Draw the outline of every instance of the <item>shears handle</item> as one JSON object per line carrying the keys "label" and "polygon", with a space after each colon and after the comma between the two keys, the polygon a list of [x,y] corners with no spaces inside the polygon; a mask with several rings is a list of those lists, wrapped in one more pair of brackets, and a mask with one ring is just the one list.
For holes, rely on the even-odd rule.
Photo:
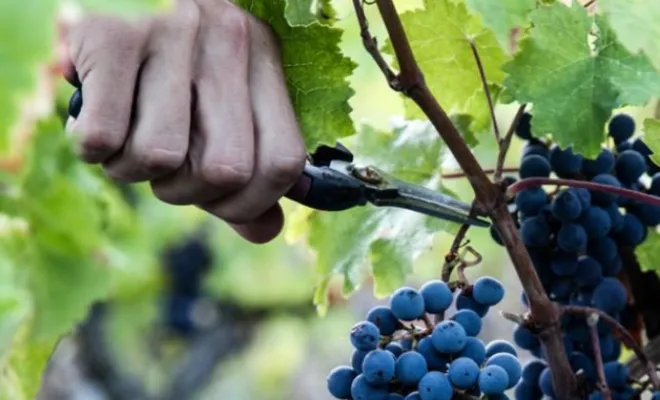
{"label": "shears handle", "polygon": [[325,166],[320,167],[307,163],[303,172],[297,182],[284,197],[286,197],[300,204],[317,210],[328,211],[340,211],[349,209],[358,206],[366,205],[367,201],[364,184],[356,179]]}

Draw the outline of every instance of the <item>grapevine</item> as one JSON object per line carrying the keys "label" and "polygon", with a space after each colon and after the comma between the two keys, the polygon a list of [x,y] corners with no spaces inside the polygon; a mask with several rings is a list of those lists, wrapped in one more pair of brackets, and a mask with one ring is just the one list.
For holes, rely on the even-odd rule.
{"label": "grapevine", "polygon": [[[118,13],[126,17],[163,10],[173,0],[47,1],[0,4],[5,34],[0,34],[0,287],[0,399],[65,398],[53,382],[62,376],[79,376],[67,396],[84,396],[89,382],[108,398],[137,400],[203,398],[310,398],[317,395],[347,400],[540,399],[579,400],[660,399],[660,66],[657,23],[660,7],[658,0],[349,0],[234,0],[227,3],[252,24],[262,19],[277,39],[270,44],[282,60],[281,92],[287,87],[306,150],[346,143],[358,165],[364,161],[395,177],[447,195],[471,199],[471,216],[491,222],[489,228],[457,224],[411,211],[366,205],[336,213],[311,209],[282,198],[286,227],[275,243],[256,247],[232,237],[221,221],[197,208],[166,205],[145,185],[115,184],[102,170],[80,161],[64,125],[82,109],[82,91],[72,92],[64,80],[82,85],[68,61],[66,38],[70,23],[87,13]],[[362,307],[365,297],[348,297],[363,286],[374,285],[369,307]],[[148,82],[137,82],[134,99],[148,104]],[[420,262],[430,276],[412,284],[408,279]],[[226,82],[236,82],[234,71],[209,83],[221,92]],[[155,51],[147,60],[168,70],[170,61]],[[492,320],[511,334],[493,335],[485,326]],[[225,25],[206,12],[203,19],[222,32]],[[339,320],[351,327],[340,334],[327,328]],[[262,54],[250,51],[250,78]],[[59,361],[75,359],[74,371],[61,371]],[[386,129],[380,123],[395,109],[397,116]],[[314,315],[322,313],[359,310],[357,315]],[[510,276],[523,287],[512,291]],[[254,86],[250,96],[267,87]]]}

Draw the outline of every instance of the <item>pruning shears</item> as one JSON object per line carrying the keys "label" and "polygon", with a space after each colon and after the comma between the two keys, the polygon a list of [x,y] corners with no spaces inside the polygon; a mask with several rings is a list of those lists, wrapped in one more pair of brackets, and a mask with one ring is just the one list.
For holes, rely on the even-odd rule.
{"label": "pruning shears", "polygon": [[[285,196],[298,203],[316,210],[327,211],[343,211],[369,203],[375,206],[406,209],[444,220],[481,227],[490,227],[490,222],[471,216],[471,206],[450,196],[434,191],[423,186],[402,181],[373,166],[359,166],[353,163],[354,155],[340,143],[335,146],[320,145],[314,153],[308,154],[304,170],[297,182]],[[79,87],[71,97],[69,104],[69,115],[76,119],[82,107],[82,94]]]}

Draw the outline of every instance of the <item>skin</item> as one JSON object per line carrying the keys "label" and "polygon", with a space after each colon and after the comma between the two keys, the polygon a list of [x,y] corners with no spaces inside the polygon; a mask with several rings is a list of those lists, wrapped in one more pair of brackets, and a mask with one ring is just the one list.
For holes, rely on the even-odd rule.
{"label": "skin", "polygon": [[89,15],[67,29],[66,36],[69,59],[82,84],[84,104],[78,119],[69,121],[67,129],[76,139],[78,152],[85,162],[102,165],[108,176],[120,182],[150,182],[153,192],[160,200],[173,205],[194,205],[225,221],[247,240],[254,243],[265,243],[276,237],[282,229],[284,217],[278,201],[294,184],[304,168],[305,148],[285,83],[277,41],[269,27],[226,0],[176,0],[174,8],[166,13],[137,20],[121,19],[115,16]]}

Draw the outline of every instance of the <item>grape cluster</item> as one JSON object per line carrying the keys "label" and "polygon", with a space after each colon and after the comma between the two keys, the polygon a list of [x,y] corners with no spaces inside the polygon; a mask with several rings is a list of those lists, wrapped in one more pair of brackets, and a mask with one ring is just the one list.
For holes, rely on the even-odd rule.
{"label": "grape cluster", "polygon": [[[505,293],[503,285],[493,277],[481,277],[471,285],[464,286],[458,293],[443,281],[435,280],[427,282],[419,290],[409,287],[398,288],[391,296],[389,306],[376,306],[369,311],[365,320],[354,325],[349,336],[354,349],[350,365],[336,367],[329,374],[327,380],[328,390],[333,397],[340,399],[365,400],[450,400],[458,393],[470,396],[486,395],[490,399],[507,399],[505,391],[514,388],[521,378],[523,372],[514,345],[503,340],[496,340],[486,344],[477,338],[482,328],[482,319],[492,307],[502,300]],[[457,311],[449,318],[442,318],[452,304],[456,305]],[[429,314],[435,315],[438,320],[432,327]],[[425,321],[424,327],[416,326],[415,321]]]}
{"label": "grape cluster", "polygon": [[162,311],[165,325],[174,333],[186,336],[195,332],[196,326],[193,316],[194,308],[202,296],[202,280],[205,273],[210,269],[212,262],[211,250],[206,243],[196,237],[191,237],[178,244],[165,250],[163,257],[163,264],[167,280],[167,288]]}
{"label": "grape cluster", "polygon": [[[520,227],[520,233],[546,292],[551,300],[560,304],[594,307],[617,319],[625,312],[628,301],[627,291],[618,278],[624,267],[619,251],[640,245],[646,239],[648,228],[660,225],[660,207],[640,202],[614,194],[579,188],[566,188],[549,193],[541,187],[532,187],[516,194],[514,215]],[[615,145],[614,151],[605,147],[593,160],[574,153],[571,147],[563,149],[556,145],[549,145],[531,135],[531,115],[526,113],[518,127],[516,134],[526,141],[519,169],[520,178],[548,177],[553,173],[560,178],[586,181],[660,195],[660,168],[650,160],[651,152],[641,138],[633,139],[636,124],[630,116],[622,114],[613,117],[608,126],[609,134]],[[596,389],[597,376],[595,364],[596,356],[604,362],[606,379],[615,399],[627,399],[633,396],[633,387],[629,385],[627,367],[617,361],[621,353],[621,345],[609,326],[601,320],[597,326],[600,342],[600,354],[594,354],[587,323],[584,318],[565,315],[562,321],[565,347],[573,370],[582,374],[593,399],[601,398]],[[521,348],[529,351],[538,358],[524,367],[521,380],[515,389],[516,400],[538,399],[544,396],[554,397],[550,370],[546,366],[539,341],[535,334],[523,326],[517,326],[513,333],[514,342]],[[643,185],[641,178],[645,175],[653,176],[648,186]],[[496,242],[501,243],[496,231],[491,228],[491,234]],[[522,300],[527,306],[527,300],[523,292]]]}

